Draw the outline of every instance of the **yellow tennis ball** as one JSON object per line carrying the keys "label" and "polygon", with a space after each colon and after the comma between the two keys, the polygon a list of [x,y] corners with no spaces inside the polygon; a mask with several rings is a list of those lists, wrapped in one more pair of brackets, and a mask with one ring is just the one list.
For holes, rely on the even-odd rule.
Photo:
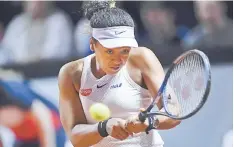
{"label": "yellow tennis ball", "polygon": [[101,121],[105,120],[109,118],[111,114],[110,109],[104,104],[100,103],[96,103],[92,105],[91,106],[89,109],[90,114],[93,119],[97,121]]}

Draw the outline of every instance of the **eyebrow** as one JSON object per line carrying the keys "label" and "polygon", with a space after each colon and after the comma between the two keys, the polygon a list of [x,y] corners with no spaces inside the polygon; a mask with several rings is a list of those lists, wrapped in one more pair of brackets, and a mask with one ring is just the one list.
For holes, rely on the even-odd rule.
{"label": "eyebrow", "polygon": [[105,48],[105,50],[114,50],[112,49],[117,50],[122,49],[120,50],[125,49],[132,49],[129,47],[123,47],[119,48],[118,49],[116,48]]}

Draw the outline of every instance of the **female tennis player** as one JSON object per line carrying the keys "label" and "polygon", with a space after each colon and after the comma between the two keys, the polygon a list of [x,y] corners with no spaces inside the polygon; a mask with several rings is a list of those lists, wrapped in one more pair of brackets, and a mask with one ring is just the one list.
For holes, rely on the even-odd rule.
{"label": "female tennis player", "polygon": [[[114,7],[113,2],[103,1],[93,1],[85,3],[84,8],[85,14],[90,21],[92,29],[92,37],[90,40],[90,48],[95,53],[82,59],[65,64],[60,70],[59,77],[60,101],[60,113],[63,126],[70,140],[75,147],[86,147],[90,146],[99,147],[127,147],[131,146],[138,147],[162,147],[164,143],[157,131],[157,129],[169,129],[178,125],[180,121],[161,116],[154,120],[156,129],[150,131],[148,135],[144,132],[148,126],[148,121],[141,123],[138,119],[138,114],[141,108],[145,108],[151,101],[152,95],[155,96],[164,78],[164,72],[160,63],[152,51],[144,47],[139,47],[134,35],[134,23],[132,17],[122,9]],[[110,119],[99,122],[94,121],[89,112],[89,107],[96,102],[105,103],[110,109],[112,114]],[[158,100],[157,107],[162,110],[162,105]]]}

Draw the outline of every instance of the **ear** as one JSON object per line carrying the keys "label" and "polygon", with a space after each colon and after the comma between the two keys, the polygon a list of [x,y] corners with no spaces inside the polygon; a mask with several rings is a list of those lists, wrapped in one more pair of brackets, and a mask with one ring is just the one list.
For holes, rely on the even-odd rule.
{"label": "ear", "polygon": [[94,52],[94,47],[95,43],[93,39],[91,37],[90,40],[90,50]]}

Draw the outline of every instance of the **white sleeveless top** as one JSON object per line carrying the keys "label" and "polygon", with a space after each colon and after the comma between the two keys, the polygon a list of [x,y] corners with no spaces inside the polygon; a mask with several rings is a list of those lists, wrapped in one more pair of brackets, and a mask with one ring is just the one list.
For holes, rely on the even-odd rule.
{"label": "white sleeveless top", "polygon": [[[111,117],[121,118],[125,119],[131,115],[139,113],[139,108],[146,108],[149,104],[151,102],[151,98],[150,94],[147,90],[142,88],[138,85],[131,79],[125,66],[123,66],[121,70],[115,75],[106,75],[99,79],[96,78],[91,71],[91,58],[95,55],[88,55],[84,60],[84,64],[81,79],[81,85],[79,94],[84,111],[87,120],[89,124],[98,123],[92,119],[89,112],[89,108],[93,103],[100,102],[106,104],[110,109],[111,113]],[[135,133],[133,137],[129,137],[122,141],[109,136],[103,139],[97,144],[92,147],[161,147],[164,143],[162,139],[157,130],[151,130],[148,136],[145,132],[136,134]]]}

